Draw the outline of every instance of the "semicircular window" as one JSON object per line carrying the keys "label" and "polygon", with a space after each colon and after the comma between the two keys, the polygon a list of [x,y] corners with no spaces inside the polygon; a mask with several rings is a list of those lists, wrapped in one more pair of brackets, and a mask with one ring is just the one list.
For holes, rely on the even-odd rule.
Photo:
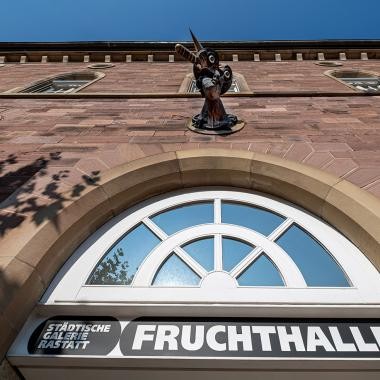
{"label": "semicircular window", "polygon": [[374,73],[364,71],[356,70],[334,70],[336,71],[327,72],[326,74],[331,77],[350,87],[354,89],[363,92],[367,92],[374,93],[380,92],[380,76]]}
{"label": "semicircular window", "polygon": [[336,256],[335,247],[322,236],[316,236],[311,221],[323,223],[299,210],[264,197],[252,195],[250,197],[240,196],[230,197],[227,193],[207,192],[208,196],[196,200],[197,196],[174,199],[173,202],[165,202],[159,207],[150,206],[139,218],[103,255],[98,261],[87,280],[85,285],[117,285],[133,287],[206,287],[216,283],[216,278],[224,278],[226,282],[236,287],[278,287],[285,288],[332,287],[336,288],[351,287],[351,281]]}
{"label": "semicircular window", "polygon": [[19,91],[21,93],[71,93],[80,91],[83,88],[102,78],[104,74],[96,72],[84,71],[83,72],[65,73],[67,74],[57,75],[57,76],[39,81],[32,84]]}

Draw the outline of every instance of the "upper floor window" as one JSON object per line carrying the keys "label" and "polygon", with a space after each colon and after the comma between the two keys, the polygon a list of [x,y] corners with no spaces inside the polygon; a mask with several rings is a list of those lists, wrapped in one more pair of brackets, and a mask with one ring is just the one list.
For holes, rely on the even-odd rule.
{"label": "upper floor window", "polygon": [[18,92],[27,93],[70,93],[77,92],[94,82],[102,78],[105,74],[94,72],[79,72],[73,73],[64,74],[36,82]]}
{"label": "upper floor window", "polygon": [[375,73],[363,71],[355,70],[341,70],[337,71],[332,71],[325,73],[329,76],[339,81],[356,90],[364,92],[380,92],[380,76]]}
{"label": "upper floor window", "polygon": [[257,193],[210,189],[173,194],[148,201],[125,212],[101,228],[77,250],[58,276],[59,282],[50,289],[44,299],[46,303],[63,302],[93,302],[152,303],[189,302],[254,303],[258,302],[277,303],[289,302],[326,304],[380,302],[380,275],[359,250],[339,233],[322,221],[292,205]]}

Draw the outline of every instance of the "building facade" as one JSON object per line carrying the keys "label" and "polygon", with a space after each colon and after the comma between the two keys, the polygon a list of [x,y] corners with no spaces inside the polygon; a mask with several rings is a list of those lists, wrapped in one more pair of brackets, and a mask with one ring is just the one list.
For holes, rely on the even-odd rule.
{"label": "building facade", "polygon": [[0,187],[1,211],[0,270],[1,292],[0,334],[1,376],[5,378],[120,378],[177,377],[221,378],[258,376],[263,379],[314,378],[378,378],[380,369],[380,151],[380,48],[379,41],[209,43],[235,72],[233,88],[222,99],[227,110],[246,123],[243,129],[227,136],[198,134],[188,129],[188,119],[200,112],[203,102],[193,83],[192,66],[174,53],[174,43],[0,44]]}

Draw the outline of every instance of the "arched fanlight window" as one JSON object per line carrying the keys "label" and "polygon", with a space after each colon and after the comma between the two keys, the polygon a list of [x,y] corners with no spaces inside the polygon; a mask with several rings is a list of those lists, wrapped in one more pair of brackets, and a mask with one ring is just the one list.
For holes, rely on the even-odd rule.
{"label": "arched fanlight window", "polygon": [[326,72],[326,75],[331,77],[331,78],[335,79],[353,89],[364,92],[380,92],[380,77],[378,74],[371,72],[359,70],[334,70]]}
{"label": "arched fanlight window", "polygon": [[76,302],[231,302],[248,303],[257,302],[280,303],[286,302],[305,303],[358,303],[379,300],[380,278],[377,272],[364,256],[344,237],[321,220],[294,206],[268,196],[250,192],[211,189],[207,190],[195,190],[150,200],[125,212],[101,228],[78,249],[62,270],[43,301],[49,303],[67,301]]}
{"label": "arched fanlight window", "polygon": [[81,72],[68,73],[56,76],[39,81],[34,83],[19,91],[19,92],[24,93],[70,93],[77,92],[93,83],[94,82],[104,77],[104,73],[94,72],[89,72],[85,71]]}

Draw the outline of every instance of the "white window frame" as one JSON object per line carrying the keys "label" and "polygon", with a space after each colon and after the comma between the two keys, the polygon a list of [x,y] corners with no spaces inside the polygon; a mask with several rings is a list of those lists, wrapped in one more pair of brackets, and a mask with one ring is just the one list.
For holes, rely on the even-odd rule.
{"label": "white window frame", "polygon": [[[149,310],[155,306],[190,305],[195,308],[213,305],[235,307],[237,312],[248,306],[259,306],[272,307],[288,305],[308,306],[359,305],[377,308],[380,304],[380,277],[378,272],[364,255],[346,238],[320,219],[296,206],[268,195],[236,189],[232,189],[215,188],[189,189],[153,198],[127,210],[111,220],[98,230],[77,249],[58,274],[40,302],[44,305],[82,305],[93,306],[100,305],[133,306],[139,310]],[[206,277],[199,287],[178,287],[164,288],[150,285],[156,270],[173,250],[194,270],[199,273],[205,270],[178,247],[189,241],[209,235],[220,237],[215,239],[215,245],[221,246],[221,236],[226,235],[247,241],[258,247],[233,269],[234,274],[241,273],[248,261],[252,262],[263,250],[273,261],[283,276],[287,287],[237,287],[222,270]],[[148,218],[162,211],[186,203],[214,200],[215,216],[214,223],[191,227],[173,234],[161,243],[145,258],[131,286],[117,285],[87,285],[86,282],[98,262],[117,240],[140,221],[147,224],[162,239],[166,234]],[[344,288],[328,287],[307,287],[299,270],[292,260],[273,242],[293,221],[307,231],[328,249],[347,276],[352,286]],[[270,210],[287,218],[272,234],[267,237],[243,227],[221,224],[221,200],[250,204]],[[220,246],[215,252],[221,252]]]}

